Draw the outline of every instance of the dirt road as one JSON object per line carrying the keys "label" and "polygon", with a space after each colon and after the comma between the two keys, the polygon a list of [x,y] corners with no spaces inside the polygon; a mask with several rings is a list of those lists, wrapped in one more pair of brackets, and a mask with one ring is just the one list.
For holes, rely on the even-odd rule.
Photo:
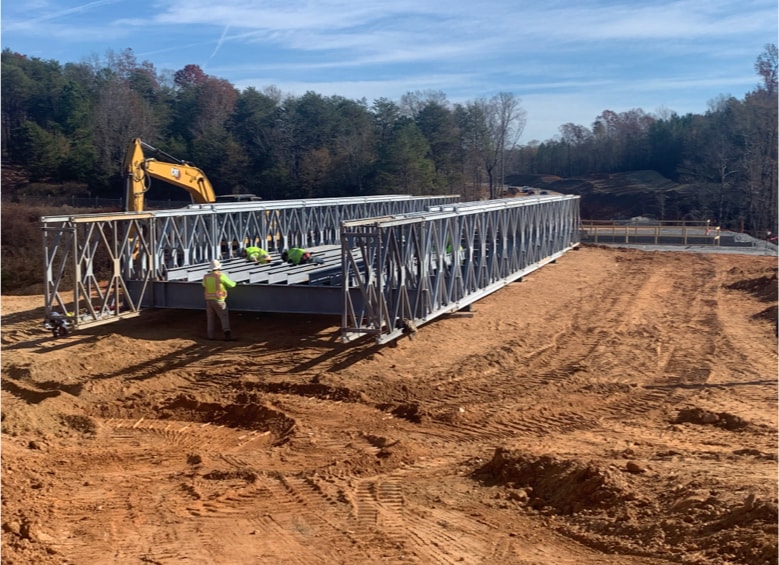
{"label": "dirt road", "polygon": [[423,326],[415,337],[380,347],[370,342],[340,344],[338,319],[231,313],[238,342],[210,342],[204,339],[205,312],[162,310],[54,340],[41,328],[43,297],[2,296],[2,563],[7,564],[274,564],[389,563],[436,564],[774,564],[777,560],[777,258],[652,252],[585,247],[476,303],[472,313],[459,313]]}

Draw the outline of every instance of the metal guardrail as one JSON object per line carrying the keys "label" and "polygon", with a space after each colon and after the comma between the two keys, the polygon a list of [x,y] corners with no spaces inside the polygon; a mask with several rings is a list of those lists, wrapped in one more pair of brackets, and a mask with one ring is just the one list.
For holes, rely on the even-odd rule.
{"label": "metal guardrail", "polygon": [[721,242],[721,232],[719,226],[711,226],[709,221],[653,221],[649,223],[607,220],[581,220],[581,240],[589,243],[651,245],[702,245],[719,246]]}
{"label": "metal guardrail", "polygon": [[712,226],[707,222],[660,221],[650,224],[589,220],[582,220],[581,227],[581,241],[589,243],[643,245],[706,245],[717,246],[721,244],[721,233],[719,227]]}

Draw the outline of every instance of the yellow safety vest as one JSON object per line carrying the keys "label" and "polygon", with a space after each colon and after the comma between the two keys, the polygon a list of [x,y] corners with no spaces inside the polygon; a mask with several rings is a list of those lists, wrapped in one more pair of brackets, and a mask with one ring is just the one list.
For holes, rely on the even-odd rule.
{"label": "yellow safety vest", "polygon": [[225,300],[227,296],[227,292],[222,283],[222,273],[213,272],[212,273],[206,274],[203,279],[203,285],[205,289],[205,300],[214,300],[221,301]]}
{"label": "yellow safety vest", "polygon": [[255,260],[259,262],[266,262],[268,257],[268,253],[264,249],[257,247],[246,247],[247,259],[251,260]]}
{"label": "yellow safety vest", "polygon": [[304,249],[298,248],[291,248],[288,252],[288,256],[289,262],[295,265],[299,265],[302,259],[304,254],[306,253]]}

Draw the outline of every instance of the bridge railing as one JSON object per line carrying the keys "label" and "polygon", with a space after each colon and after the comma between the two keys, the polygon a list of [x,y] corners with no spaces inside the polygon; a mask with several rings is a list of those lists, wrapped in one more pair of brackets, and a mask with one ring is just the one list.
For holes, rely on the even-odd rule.
{"label": "bridge railing", "polygon": [[719,227],[713,225],[708,221],[687,221],[683,220],[669,221],[646,221],[642,222],[626,220],[581,220],[581,240],[588,243],[652,245],[702,245],[719,246],[721,242],[721,232]]}
{"label": "bridge railing", "polygon": [[108,321],[137,314],[158,281],[165,281],[168,270],[204,263],[214,258],[227,259],[236,257],[244,246],[251,244],[277,251],[293,246],[307,247],[329,244],[340,244],[340,226],[343,221],[378,215],[408,213],[425,209],[429,206],[454,202],[460,198],[455,195],[413,197],[408,195],[275,201],[198,205],[169,210],[48,216],[42,218],[46,320],[55,314],[67,317],[69,325],[75,326]]}
{"label": "bridge railing", "polygon": [[341,228],[343,299],[342,336],[345,341],[372,334],[379,342],[389,341],[441,315],[462,309],[484,296],[555,260],[579,243],[579,196],[555,196],[466,203],[430,207],[427,212],[347,221]]}

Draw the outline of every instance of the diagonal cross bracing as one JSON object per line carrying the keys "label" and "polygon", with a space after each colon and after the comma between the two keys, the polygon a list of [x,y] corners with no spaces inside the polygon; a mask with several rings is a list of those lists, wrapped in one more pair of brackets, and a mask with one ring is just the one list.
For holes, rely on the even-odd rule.
{"label": "diagonal cross bracing", "polygon": [[391,340],[412,329],[441,315],[459,310],[550,262],[577,245],[579,241],[579,196],[550,196],[530,199],[513,199],[434,206],[427,211],[392,217],[373,218],[344,222],[341,231],[342,261],[342,338],[347,341],[365,335],[373,335],[380,344]]}
{"label": "diagonal cross bracing", "polygon": [[[205,264],[212,258],[233,259],[245,245],[257,245],[277,254],[285,248],[292,246],[310,247],[340,244],[340,222],[352,219],[380,215],[408,213],[456,201],[459,197],[453,195],[421,197],[405,195],[382,196],[271,201],[230,204],[193,205],[180,209],[154,211],[52,216],[42,217],[43,233],[46,320],[54,314],[71,314],[70,325],[75,326],[105,322],[136,314],[143,307],[187,307],[188,302],[178,297],[188,295],[178,283],[170,287],[178,289],[176,296],[164,289],[168,273]],[[203,308],[201,296],[188,307]],[[251,300],[247,298],[246,303],[251,308]]]}
{"label": "diagonal cross bracing", "polygon": [[[210,259],[219,258],[234,280],[243,283],[230,293],[231,306],[234,310],[340,315],[344,341],[367,334],[384,343],[445,313],[460,309],[553,260],[578,243],[579,199],[570,195],[460,203],[453,196],[433,197],[395,196],[190,206],[179,210],[43,217],[47,320],[56,313],[79,313],[68,320],[75,326],[86,326],[136,315],[143,307],[203,309],[201,280]],[[313,250],[322,263],[294,267],[280,263],[279,253],[292,245]],[[239,257],[240,249],[250,244],[266,248],[274,260],[271,265],[251,265]]]}

